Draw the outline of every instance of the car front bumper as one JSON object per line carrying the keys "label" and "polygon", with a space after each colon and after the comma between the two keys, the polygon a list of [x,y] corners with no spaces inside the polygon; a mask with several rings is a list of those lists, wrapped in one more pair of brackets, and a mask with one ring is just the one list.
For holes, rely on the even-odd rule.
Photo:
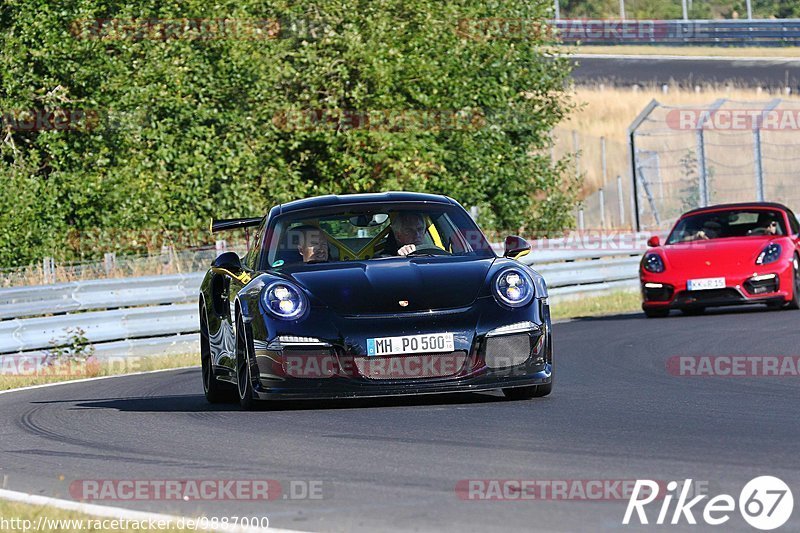
{"label": "car front bumper", "polygon": [[[313,322],[295,325],[257,318],[247,325],[251,349],[256,364],[252,366],[255,396],[260,399],[329,399],[487,391],[492,389],[544,385],[552,382],[553,364],[549,311],[546,300],[537,300],[523,309],[499,309],[492,298],[480,300],[469,308],[401,316],[343,317],[317,309]],[[393,336],[453,332],[454,350],[450,352],[371,357],[366,354],[367,339]]]}
{"label": "car front bumper", "polygon": [[[792,263],[788,261],[782,261],[762,266],[756,265],[747,269],[740,268],[723,271],[705,273],[701,276],[688,277],[679,273],[666,272],[658,274],[640,270],[640,284],[643,309],[685,309],[739,305],[764,304],[778,304],[789,301],[792,297],[793,283]],[[705,290],[688,290],[687,281],[692,278],[704,278],[725,277],[725,288]]]}

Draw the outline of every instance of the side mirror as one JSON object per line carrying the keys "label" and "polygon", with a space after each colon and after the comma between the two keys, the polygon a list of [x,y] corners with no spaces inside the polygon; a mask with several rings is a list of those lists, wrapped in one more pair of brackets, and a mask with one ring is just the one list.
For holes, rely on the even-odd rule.
{"label": "side mirror", "polygon": [[213,261],[212,268],[228,270],[235,273],[242,270],[241,259],[235,252],[229,251],[221,254]]}
{"label": "side mirror", "polygon": [[647,243],[647,247],[656,247],[660,246],[660,238],[657,236],[652,236],[648,239]]}
{"label": "side mirror", "polygon": [[221,254],[213,261],[211,270],[216,273],[227,275],[240,281],[245,284],[249,282],[251,278],[249,274],[245,272],[238,255],[234,252],[226,252]]}
{"label": "side mirror", "polygon": [[531,245],[523,238],[516,236],[508,236],[505,240],[505,246],[504,257],[515,259],[518,255],[523,255],[531,251]]}

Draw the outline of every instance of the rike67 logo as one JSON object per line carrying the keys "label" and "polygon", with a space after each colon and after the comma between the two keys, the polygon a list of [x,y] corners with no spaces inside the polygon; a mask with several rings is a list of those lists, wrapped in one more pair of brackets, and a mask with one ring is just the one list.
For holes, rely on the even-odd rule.
{"label": "rike67 logo", "polygon": [[[771,476],[760,476],[749,481],[740,492],[738,500],[739,511],[743,519],[751,526],[760,530],[773,530],[785,524],[790,518],[793,508],[793,495],[788,485],[778,478]],[[692,480],[687,478],[681,487],[676,481],[670,481],[667,485],[667,492],[663,497],[657,517],[654,523],[658,525],[684,523],[694,525],[698,523],[694,513],[700,514],[704,522],[709,525],[722,525],[729,521],[737,503],[733,496],[726,494],[718,495],[701,504],[709,495],[703,494],[690,499]],[[622,523],[628,526],[635,515],[641,525],[650,524],[645,508],[659,497],[658,482],[650,480],[637,480],[630,498]],[[670,509],[677,495],[674,509]]]}

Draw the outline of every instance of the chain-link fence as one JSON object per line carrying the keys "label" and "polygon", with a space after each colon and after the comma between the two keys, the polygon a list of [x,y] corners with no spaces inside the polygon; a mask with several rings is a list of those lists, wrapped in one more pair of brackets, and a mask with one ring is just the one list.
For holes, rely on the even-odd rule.
{"label": "chain-link fence", "polygon": [[572,158],[572,166],[570,170],[573,174],[582,178],[584,193],[575,213],[576,229],[630,229],[633,225],[630,177],[630,160],[628,148],[625,144],[567,129],[557,128],[552,133],[553,145],[551,156],[555,160],[567,157]]}
{"label": "chain-link fence", "polygon": [[720,99],[710,104],[698,106],[665,106],[653,100],[630,127],[630,137],[634,163],[635,201],[638,214],[638,228],[644,230],[668,228],[682,212],[693,208],[722,203],[753,201],[777,201],[794,208],[800,206],[797,165],[800,160],[800,103],[778,99],[758,102],[735,101]]}
{"label": "chain-link fence", "polygon": [[38,264],[25,267],[0,269],[0,287],[6,287],[57,283],[106,278],[124,278],[155,275],[184,274],[207,270],[215,258],[224,251],[234,251],[243,255],[246,251],[246,246],[238,242],[234,244],[220,239],[213,246],[188,249],[177,251],[170,246],[163,247],[160,254],[140,255],[133,255],[118,257],[113,253],[106,253],[103,261],[95,261],[59,263],[47,256]]}

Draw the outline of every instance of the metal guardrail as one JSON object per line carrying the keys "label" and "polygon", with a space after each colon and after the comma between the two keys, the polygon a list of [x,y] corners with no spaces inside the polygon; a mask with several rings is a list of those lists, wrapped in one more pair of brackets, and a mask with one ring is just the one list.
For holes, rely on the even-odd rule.
{"label": "metal guardrail", "polygon": [[100,309],[106,309],[110,307],[130,307],[188,302],[196,300],[203,273],[94,280],[47,285],[45,291],[42,286],[28,286],[0,290],[0,319],[14,318]]}
{"label": "metal guardrail", "polygon": [[[192,333],[198,330],[197,304],[189,303],[150,307],[142,307],[60,315],[45,317],[14,319],[0,322],[0,353],[11,353],[48,348],[68,342],[68,330],[83,330],[82,336],[94,343],[147,337],[170,336],[180,333]],[[116,305],[127,305],[123,300]]]}
{"label": "metal guardrail", "polygon": [[797,46],[800,42],[800,19],[747,20],[600,20],[563,19],[549,22],[556,30],[556,36],[562,42],[568,44],[629,45],[710,46]]}
{"label": "metal guardrail", "polygon": [[635,290],[639,288],[638,273],[639,260],[647,248],[647,239],[652,235],[648,233],[624,233],[611,231],[593,235],[579,232],[572,232],[563,238],[553,239],[543,239],[532,241],[532,252],[522,257],[520,261],[533,267],[545,278],[551,303],[565,300],[598,295],[609,292]]}
{"label": "metal guardrail", "polygon": [[536,270],[544,276],[547,283],[549,292],[554,295],[565,294],[561,289],[573,287],[581,287],[594,284],[638,279],[638,267],[640,259],[637,255],[633,257],[619,258],[591,261],[593,260],[544,265],[537,267],[533,265]]}
{"label": "metal guardrail", "polygon": [[[0,290],[0,354],[19,354],[42,355],[57,346],[69,344],[70,332],[81,331],[81,335],[93,345],[95,355],[101,357],[111,356],[193,352],[198,350],[198,321],[196,301],[203,273],[97,280],[4,289]],[[641,239],[636,246],[619,249],[592,249],[592,242],[584,242],[583,246],[590,249],[564,249],[569,241],[553,239],[548,241],[534,241],[534,250],[520,260],[537,269],[547,280],[551,300],[637,287]]]}

